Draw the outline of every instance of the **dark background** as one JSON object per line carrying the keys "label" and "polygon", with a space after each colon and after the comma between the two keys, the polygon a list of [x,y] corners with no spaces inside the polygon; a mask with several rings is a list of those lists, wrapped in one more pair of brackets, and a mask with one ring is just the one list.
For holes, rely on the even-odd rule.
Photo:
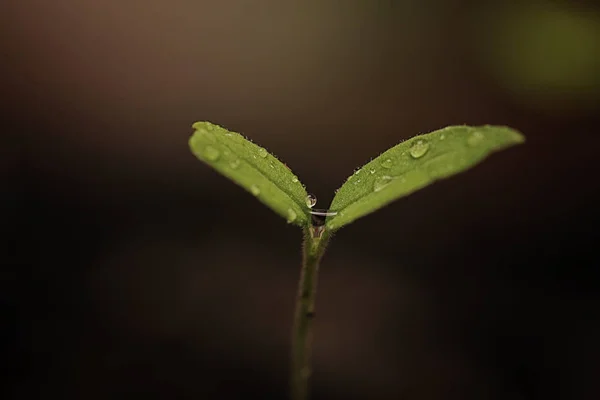
{"label": "dark background", "polygon": [[186,147],[193,121],[208,120],[247,135],[286,162],[326,208],[334,191],[356,167],[405,138],[456,123],[512,125],[526,135],[528,143],[494,155],[473,170],[433,185],[339,231],[324,259],[319,289],[313,379],[313,399],[600,399],[600,279],[596,231],[600,221],[597,156],[600,146],[600,7],[593,1],[537,1],[503,2],[452,0],[359,1],[273,0],[174,1],[10,0],[0,6],[3,209],[7,261],[2,270],[2,330],[6,399],[128,399],[138,395],[146,399],[286,399],[290,329],[300,260],[301,232],[194,158]]}

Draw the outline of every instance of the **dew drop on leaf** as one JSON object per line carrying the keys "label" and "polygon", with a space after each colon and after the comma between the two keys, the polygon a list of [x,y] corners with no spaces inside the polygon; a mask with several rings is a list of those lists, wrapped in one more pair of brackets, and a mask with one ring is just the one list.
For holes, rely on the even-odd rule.
{"label": "dew drop on leaf", "polygon": [[425,155],[426,153],[429,149],[429,144],[426,140],[420,139],[416,141],[415,141],[411,147],[409,151],[410,155],[414,158],[419,158]]}
{"label": "dew drop on leaf", "polygon": [[203,153],[206,159],[210,161],[216,161],[220,158],[220,154],[219,150],[209,145],[204,148],[204,149]]}
{"label": "dew drop on leaf", "polygon": [[298,178],[294,176],[292,179],[293,184],[294,183],[297,183],[298,182]]}
{"label": "dew drop on leaf", "polygon": [[469,137],[467,140],[467,144],[470,146],[476,146],[482,142],[484,138],[484,134],[482,132],[478,131],[474,131]]}
{"label": "dew drop on leaf", "polygon": [[267,153],[268,154],[266,149],[262,148],[258,151],[259,156],[262,158],[263,158],[267,157]]}
{"label": "dew drop on leaf", "polygon": [[258,196],[260,193],[260,188],[256,185],[252,185],[250,188],[251,193],[255,196]]}
{"label": "dew drop on leaf", "polygon": [[374,183],[373,189],[376,193],[377,192],[383,189],[390,184],[390,183],[393,179],[392,177],[388,176],[381,176],[376,179]]}
{"label": "dew drop on leaf", "polygon": [[238,159],[233,159],[229,164],[232,169],[237,169],[240,165],[240,160]]}
{"label": "dew drop on leaf", "polygon": [[389,158],[385,160],[381,163],[381,165],[382,167],[388,169],[392,168],[393,164],[393,161]]}
{"label": "dew drop on leaf", "polygon": [[306,203],[307,207],[311,208],[315,206],[317,202],[317,200],[316,196],[312,194],[308,194],[308,195],[306,198]]}
{"label": "dew drop on leaf", "polygon": [[370,169],[370,173],[373,174],[377,171],[374,169]]}
{"label": "dew drop on leaf", "polygon": [[288,208],[287,213],[287,222],[290,223],[291,223],[296,220],[297,216],[297,214],[290,208]]}

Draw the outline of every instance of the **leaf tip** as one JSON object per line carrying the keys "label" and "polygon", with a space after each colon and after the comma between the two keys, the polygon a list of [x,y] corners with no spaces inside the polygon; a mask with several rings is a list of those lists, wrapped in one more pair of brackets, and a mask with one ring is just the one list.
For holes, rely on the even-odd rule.
{"label": "leaf tip", "polygon": [[505,128],[509,134],[512,141],[516,144],[520,144],[525,143],[526,139],[524,135],[520,132],[512,128],[506,127]]}
{"label": "leaf tip", "polygon": [[210,131],[214,129],[217,126],[207,121],[197,121],[192,124],[192,128],[195,130],[206,130]]}
{"label": "leaf tip", "polygon": [[202,143],[206,140],[209,139],[206,134],[208,132],[202,128],[200,129],[196,128],[196,130],[192,133],[188,139],[188,144],[191,151],[198,156],[201,149],[207,143]]}
{"label": "leaf tip", "polygon": [[499,129],[504,132],[508,141],[514,144],[520,144],[525,142],[526,140],[525,136],[519,131],[515,129],[508,126],[497,126],[487,125],[488,128],[497,130],[498,129]]}
{"label": "leaf tip", "polygon": [[517,131],[513,130],[513,138],[516,144],[521,144],[526,142],[526,140],[525,136],[521,133]]}
{"label": "leaf tip", "polygon": [[193,152],[197,149],[198,135],[197,131],[196,131],[192,133],[188,139],[188,145],[191,151]]}

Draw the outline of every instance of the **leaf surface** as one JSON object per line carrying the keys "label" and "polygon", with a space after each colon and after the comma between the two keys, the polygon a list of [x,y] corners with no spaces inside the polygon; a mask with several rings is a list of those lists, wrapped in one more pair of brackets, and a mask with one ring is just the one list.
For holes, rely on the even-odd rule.
{"label": "leaf surface", "polygon": [[238,133],[229,131],[217,125],[207,122],[197,122],[192,125],[195,131],[189,140],[190,149],[195,156],[248,191],[264,204],[291,223],[300,226],[307,226],[309,219],[309,210],[306,204],[307,192],[302,184],[289,168],[266,150],[248,140]]}
{"label": "leaf surface", "polygon": [[350,176],[337,192],[329,209],[338,213],[327,218],[327,227],[334,231],[392,202],[440,179],[446,178],[471,168],[493,152],[524,142],[524,135],[508,127],[487,125],[478,127],[460,126],[451,126],[426,134],[416,136],[389,149]]}

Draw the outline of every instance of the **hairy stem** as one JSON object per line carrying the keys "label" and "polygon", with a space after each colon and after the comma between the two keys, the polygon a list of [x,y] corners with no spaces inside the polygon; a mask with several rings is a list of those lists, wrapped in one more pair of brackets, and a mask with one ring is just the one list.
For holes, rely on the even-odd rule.
{"label": "hairy stem", "polygon": [[308,400],[308,384],[311,371],[311,358],[313,334],[312,330],[315,317],[315,302],[318,276],[319,264],[329,239],[329,233],[325,232],[321,237],[315,237],[313,228],[309,228],[304,231],[303,260],[298,290],[292,335],[291,376],[291,400]]}

